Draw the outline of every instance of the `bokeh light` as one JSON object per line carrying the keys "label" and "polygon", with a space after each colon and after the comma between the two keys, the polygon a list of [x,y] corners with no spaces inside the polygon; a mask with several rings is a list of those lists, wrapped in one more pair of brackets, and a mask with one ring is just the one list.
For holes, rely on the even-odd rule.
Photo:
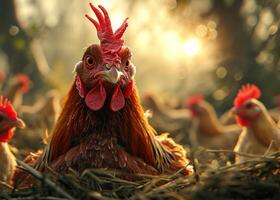
{"label": "bokeh light", "polygon": [[194,37],[192,38],[190,38],[184,43],[183,48],[184,51],[187,55],[192,56],[196,55],[201,49],[201,43],[199,39]]}

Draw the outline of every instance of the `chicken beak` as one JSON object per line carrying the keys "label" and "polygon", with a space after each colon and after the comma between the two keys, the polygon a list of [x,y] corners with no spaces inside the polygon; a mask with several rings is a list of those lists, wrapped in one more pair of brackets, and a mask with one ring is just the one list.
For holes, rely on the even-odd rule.
{"label": "chicken beak", "polygon": [[106,71],[102,71],[100,72],[95,74],[95,77],[99,76],[106,80],[107,81],[111,83],[115,84],[121,80],[121,78],[125,75],[115,67],[111,67],[110,69]]}
{"label": "chicken beak", "polygon": [[79,63],[78,61],[74,67],[73,71],[71,72],[73,73],[77,72],[78,69],[81,68],[83,63],[81,62],[83,61],[79,61]]}
{"label": "chicken beak", "polygon": [[26,125],[24,124],[26,123],[22,122],[24,121],[18,118],[14,119],[16,120],[10,120],[5,122],[0,128],[0,133],[5,132],[11,129],[18,128],[25,128]]}
{"label": "chicken beak", "polygon": [[24,122],[24,121],[19,118],[18,117],[15,121],[11,122],[12,124],[13,125],[18,128],[25,128],[26,126]]}

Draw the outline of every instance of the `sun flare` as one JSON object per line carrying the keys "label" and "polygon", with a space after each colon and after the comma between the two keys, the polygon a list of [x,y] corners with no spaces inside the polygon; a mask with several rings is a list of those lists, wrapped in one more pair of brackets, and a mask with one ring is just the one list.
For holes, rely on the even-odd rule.
{"label": "sun flare", "polygon": [[184,51],[187,55],[192,56],[197,55],[201,48],[201,44],[199,40],[200,39],[195,38],[191,38],[189,39],[184,43],[183,48]]}

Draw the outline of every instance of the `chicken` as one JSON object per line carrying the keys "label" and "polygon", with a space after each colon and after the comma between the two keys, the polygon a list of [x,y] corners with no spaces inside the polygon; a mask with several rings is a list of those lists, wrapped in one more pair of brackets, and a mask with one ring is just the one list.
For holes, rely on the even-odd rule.
{"label": "chicken", "polygon": [[[233,111],[229,110],[225,112],[219,119],[220,120],[222,124],[227,125],[236,124],[236,120],[235,115],[231,112]],[[278,107],[273,109],[268,110],[268,112],[272,119],[277,123],[279,122],[280,118],[280,112]]]}
{"label": "chicken", "polygon": [[[262,155],[269,151],[274,152],[280,150],[280,131],[275,122],[268,113],[266,108],[259,100],[261,93],[258,87],[254,85],[247,84],[240,89],[234,101],[234,106],[233,111],[237,117],[236,119],[238,124],[243,128],[243,130],[234,149],[235,152],[251,154]],[[236,158],[236,162],[241,162],[249,158],[248,157],[237,155]]]}
{"label": "chicken", "polygon": [[219,118],[219,121],[224,125],[229,125],[236,124],[235,116],[234,115],[231,110],[228,110],[222,114]]}
{"label": "chicken", "polygon": [[[279,95],[275,97],[274,98],[274,103],[276,106],[277,107],[268,110],[269,115],[271,116],[273,120],[277,123],[280,121],[280,97]],[[233,114],[231,110],[230,110],[226,112],[220,117],[220,120],[222,123],[226,125],[231,124],[236,124],[236,118],[234,114]]]}
{"label": "chicken", "polygon": [[[86,16],[93,24],[97,30],[97,34],[100,41],[100,45],[94,44],[88,47],[83,56],[81,61],[76,64],[74,71],[76,74],[75,80],[69,92],[63,108],[55,127],[49,142],[41,156],[37,159],[33,165],[37,169],[43,172],[46,166],[61,173],[67,172],[69,168],[73,169],[80,172],[88,168],[102,168],[117,169],[130,174],[136,173],[149,174],[172,173],[182,168],[181,173],[187,175],[192,173],[191,167],[186,167],[189,163],[184,149],[165,134],[157,136],[155,131],[148,123],[140,103],[136,87],[134,83],[134,77],[136,70],[131,60],[131,53],[129,49],[123,45],[122,36],[128,25],[127,18],[123,23],[115,32],[113,32],[108,14],[104,7],[99,6],[100,10],[91,4],[89,5],[97,17],[98,22],[87,15]],[[25,159],[32,163],[34,159],[30,158]]]}
{"label": "chicken", "polygon": [[23,118],[25,121],[28,127],[34,129],[41,129],[45,130],[52,131],[54,125],[56,121],[61,110],[59,94],[55,90],[51,90],[44,96],[40,98],[36,101],[34,105],[31,106],[27,105],[22,105],[20,110],[22,113]]}
{"label": "chicken", "polygon": [[189,110],[185,109],[172,109],[169,107],[161,103],[156,97],[156,96],[150,94],[146,94],[143,99],[143,103],[144,107],[150,111],[151,111],[152,115],[149,119],[149,121],[154,128],[159,132],[163,132],[165,131],[170,132],[173,134],[171,135],[175,137],[175,140],[184,144],[189,144],[189,141],[187,137],[185,137],[185,131],[189,129],[191,125],[191,121],[190,114]]}
{"label": "chicken", "polygon": [[9,148],[8,143],[12,138],[16,127],[20,128],[24,128],[25,126],[24,122],[20,119],[17,116],[17,114],[12,105],[7,99],[3,99],[2,95],[0,98],[0,164],[0,181],[5,181],[3,182],[11,183],[12,178],[14,171],[16,167],[16,163],[14,155],[12,153]]}
{"label": "chicken", "polygon": [[26,74],[17,74],[16,76],[12,78],[8,86],[10,87],[4,87],[4,96],[10,99],[10,100],[15,108],[18,109],[22,104],[22,98],[23,94],[27,92],[30,88],[31,86],[31,82],[29,78]]}
{"label": "chicken", "polygon": [[238,138],[241,131],[241,128],[236,125],[230,125],[226,126],[222,125],[218,119],[215,111],[213,107],[206,101],[202,95],[194,95],[187,100],[187,107],[191,110],[192,114],[194,120],[198,120],[198,124],[196,136],[194,142],[201,146],[206,148],[217,149],[233,149],[236,143]]}
{"label": "chicken", "polygon": [[[61,110],[60,99],[59,95],[57,91],[51,90],[45,95],[38,98],[34,103],[34,105],[22,105],[19,110],[21,114],[23,120],[25,121],[27,128],[23,130],[19,130],[19,134],[15,134],[15,139],[12,143],[20,149],[22,153],[27,153],[36,149],[41,148],[45,145],[42,143],[42,139],[47,135],[52,132],[56,121]],[[25,134],[21,134],[22,131]]]}

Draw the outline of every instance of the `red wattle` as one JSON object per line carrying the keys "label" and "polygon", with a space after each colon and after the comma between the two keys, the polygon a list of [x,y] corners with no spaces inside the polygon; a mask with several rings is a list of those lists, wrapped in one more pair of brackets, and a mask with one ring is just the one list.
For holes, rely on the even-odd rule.
{"label": "red wattle", "polygon": [[6,133],[2,134],[0,134],[0,142],[5,143],[9,141],[11,138],[12,140],[13,134],[14,136],[14,131],[10,130]]}
{"label": "red wattle", "polygon": [[86,91],[82,82],[79,76],[77,74],[76,76],[76,82],[75,80],[76,87],[78,91],[81,98],[84,98],[86,93]]}
{"label": "red wattle", "polygon": [[88,92],[85,98],[86,105],[92,110],[95,111],[97,111],[102,108],[105,102],[106,98],[106,92],[104,87],[102,83],[103,82],[99,82],[95,87]]}
{"label": "red wattle", "polygon": [[124,107],[125,103],[125,99],[123,94],[119,85],[116,85],[114,89],[114,90],[110,104],[110,106],[111,110],[115,112],[120,110]]}
{"label": "red wattle", "polygon": [[249,120],[238,116],[236,118],[237,123],[241,126],[243,127],[247,127],[249,124]]}

